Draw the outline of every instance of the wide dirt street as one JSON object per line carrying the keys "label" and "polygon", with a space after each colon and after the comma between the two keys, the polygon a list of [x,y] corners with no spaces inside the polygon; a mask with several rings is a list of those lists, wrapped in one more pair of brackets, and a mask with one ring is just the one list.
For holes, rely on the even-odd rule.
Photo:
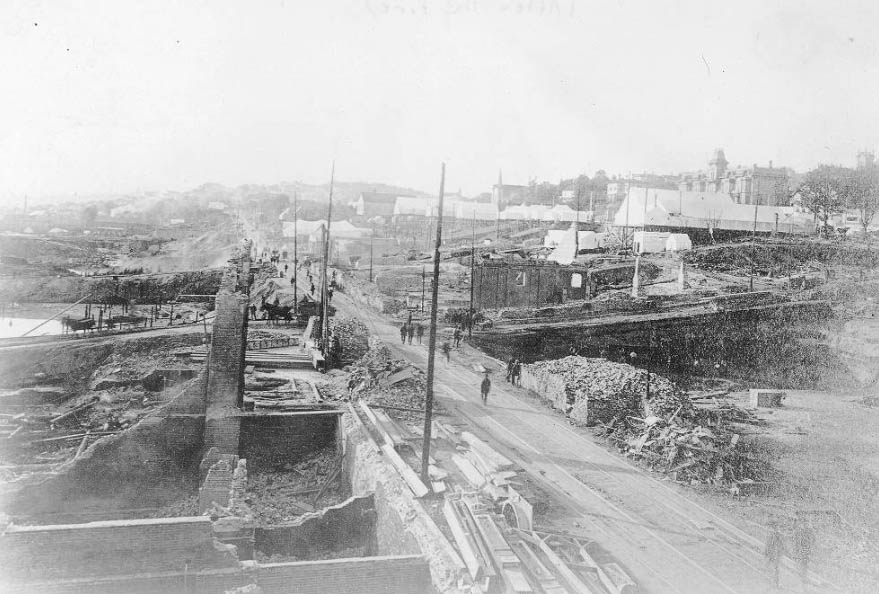
{"label": "wide dirt street", "polygon": [[[553,525],[595,541],[613,555],[647,593],[709,593],[750,594],[768,592],[802,591],[802,584],[791,563],[783,567],[780,590],[771,585],[763,555],[763,542],[749,535],[652,476],[594,443],[585,432],[581,433],[547,408],[534,403],[522,390],[504,382],[504,372],[492,374],[493,384],[488,408],[482,406],[479,391],[480,374],[472,367],[477,363],[498,371],[501,363],[464,344],[452,353],[452,363],[447,365],[441,353],[437,352],[435,393],[448,412],[469,425],[489,443],[522,467],[541,488],[552,494],[556,508]],[[427,370],[427,335],[424,346],[400,345],[398,327],[382,316],[359,306],[342,294],[332,301],[342,314],[357,315],[398,355]],[[832,586],[812,574],[810,592],[834,591]]]}

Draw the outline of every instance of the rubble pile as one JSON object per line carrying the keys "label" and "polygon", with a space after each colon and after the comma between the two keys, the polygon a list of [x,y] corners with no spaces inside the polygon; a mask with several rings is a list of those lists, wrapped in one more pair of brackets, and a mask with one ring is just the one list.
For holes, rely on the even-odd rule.
{"label": "rubble pile", "polygon": [[667,473],[675,480],[692,484],[706,484],[718,486],[734,486],[761,481],[765,472],[763,462],[750,454],[748,444],[741,440],[741,433],[733,430],[736,424],[760,424],[754,413],[730,402],[708,407],[698,406],[687,411],[683,407],[671,413],[649,415],[642,419],[634,416],[617,417],[607,424],[601,426],[598,431],[616,445],[621,453],[647,463],[651,470]]}
{"label": "rubble pile", "polygon": [[335,447],[330,446],[294,464],[287,464],[282,470],[254,472],[248,475],[247,489],[245,501],[257,522],[264,525],[292,520],[319,507],[325,507],[339,503],[344,499],[341,486],[341,462],[338,457]]}
{"label": "rubble pile", "polygon": [[340,362],[344,365],[349,364],[363,357],[369,351],[369,331],[365,324],[360,320],[356,318],[341,317],[331,319],[330,324],[332,335],[339,338],[341,346]]}
{"label": "rubble pile", "polygon": [[616,417],[631,414],[642,416],[670,414],[680,407],[685,415],[692,413],[692,405],[685,394],[674,384],[662,376],[647,372],[627,364],[611,362],[603,359],[571,356],[564,358],[525,365],[522,381],[524,386],[532,389],[550,399],[554,407],[564,411],[575,422],[587,425],[609,421]]}
{"label": "rubble pile", "polygon": [[423,410],[426,387],[426,380],[423,372],[406,361],[393,358],[390,350],[378,339],[371,337],[369,341],[370,347],[366,354],[350,366],[350,373],[345,377],[339,377],[318,387],[324,399],[335,400],[362,399],[371,404]]}

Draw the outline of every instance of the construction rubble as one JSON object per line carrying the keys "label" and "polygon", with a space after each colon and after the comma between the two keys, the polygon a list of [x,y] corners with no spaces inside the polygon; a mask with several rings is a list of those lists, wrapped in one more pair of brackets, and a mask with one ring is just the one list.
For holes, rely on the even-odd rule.
{"label": "construction rubble", "polygon": [[635,367],[598,358],[588,358],[577,356],[570,356],[561,359],[537,362],[523,366],[522,381],[523,387],[533,390],[549,401],[553,407],[562,411],[575,423],[585,425],[608,422],[615,418],[629,414],[645,416],[670,414],[680,408],[687,415],[693,408],[685,394],[666,378]]}

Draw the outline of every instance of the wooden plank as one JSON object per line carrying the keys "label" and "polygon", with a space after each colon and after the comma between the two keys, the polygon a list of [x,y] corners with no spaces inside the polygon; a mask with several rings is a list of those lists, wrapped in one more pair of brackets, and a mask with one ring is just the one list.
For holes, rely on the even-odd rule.
{"label": "wooden plank", "polygon": [[367,403],[361,400],[359,401],[359,405],[368,419],[372,424],[381,437],[384,443],[392,446],[393,447],[396,445],[392,437],[389,435]]}
{"label": "wooden plank", "polygon": [[521,569],[515,568],[505,568],[502,573],[503,577],[508,589],[507,591],[516,594],[531,594],[534,592],[524,575]]}
{"label": "wooden plank", "polygon": [[386,443],[381,446],[381,449],[390,460],[409,487],[417,498],[423,497],[430,493],[430,491],[415,473],[397,453],[391,445]]}
{"label": "wooden plank", "polygon": [[387,414],[380,410],[371,411],[382,428],[390,439],[390,443],[396,447],[405,441],[404,437],[397,425]]}
{"label": "wooden plank", "polygon": [[480,550],[474,541],[475,537],[463,521],[451,499],[446,499],[443,508],[443,513],[451,531],[459,552],[474,580],[482,580],[486,575],[486,567],[488,560],[482,557]]}
{"label": "wooden plank", "polygon": [[461,500],[452,500],[452,504],[468,533],[472,534],[478,557],[481,559],[484,566],[484,573],[486,578],[491,578],[497,575],[496,571],[492,563],[492,558],[486,544],[481,538],[472,513],[472,509]]}
{"label": "wooden plank", "polygon": [[475,452],[488,463],[492,464],[499,470],[507,470],[511,469],[515,466],[513,462],[492,448],[485,442],[467,431],[462,431],[461,437],[470,447]]}
{"label": "wooden plank", "polygon": [[519,557],[528,573],[537,581],[544,594],[566,594],[566,590],[562,588],[555,576],[543,563],[525,541],[521,540],[514,540],[510,542],[511,550]]}
{"label": "wooden plank", "polygon": [[486,482],[485,478],[473,465],[470,461],[457,454],[452,454],[452,461],[464,475],[468,482],[475,487],[478,488],[482,487]]}
{"label": "wooden plank", "polygon": [[553,570],[558,574],[569,590],[575,594],[597,594],[585,584],[543,540],[534,534],[529,535],[525,532],[521,532],[523,538],[537,546],[546,558]]}
{"label": "wooden plank", "polygon": [[589,567],[594,570],[602,585],[610,592],[614,594],[622,594],[608,574],[604,570],[591,556],[582,545],[579,545],[578,551],[585,564]]}
{"label": "wooden plank", "polygon": [[511,566],[515,567],[520,565],[520,560],[513,552],[500,530],[490,515],[486,514],[473,514],[474,520],[478,530],[484,541],[497,567],[502,568]]}

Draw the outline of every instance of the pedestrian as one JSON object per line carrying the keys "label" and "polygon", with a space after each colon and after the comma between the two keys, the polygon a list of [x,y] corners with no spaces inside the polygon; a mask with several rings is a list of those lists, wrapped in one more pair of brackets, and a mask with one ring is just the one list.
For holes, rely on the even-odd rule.
{"label": "pedestrian", "polygon": [[457,349],[460,345],[460,343],[462,336],[462,334],[458,326],[455,326],[454,332],[453,335],[454,345]]}
{"label": "pedestrian", "polygon": [[289,264],[285,263],[284,268],[284,272],[287,273],[288,271],[288,265]]}
{"label": "pedestrian", "polygon": [[442,345],[442,351],[445,356],[446,360],[447,367],[450,363],[450,358],[451,346],[448,340],[445,340]]}
{"label": "pedestrian", "polygon": [[406,340],[407,332],[407,324],[405,323],[404,322],[400,328],[400,331],[401,343],[405,344]]}
{"label": "pedestrian", "polygon": [[518,386],[520,385],[521,369],[521,363],[517,358],[513,365],[513,385]]}
{"label": "pedestrian", "polygon": [[424,330],[423,326],[420,323],[416,325],[416,333],[418,344],[421,346],[424,332]]}
{"label": "pedestrian", "polygon": [[411,346],[415,332],[414,323],[413,325],[411,322],[407,324],[408,328],[407,330],[408,338],[408,342]]}
{"label": "pedestrian", "polygon": [[491,382],[489,378],[487,372],[484,378],[481,383],[481,394],[483,405],[487,405],[488,398],[491,387]]}
{"label": "pedestrian", "polygon": [[806,515],[802,512],[798,512],[795,526],[793,534],[793,553],[799,572],[804,592],[808,587],[808,567],[813,551],[815,540],[815,534]]}
{"label": "pedestrian", "polygon": [[512,382],[514,363],[514,358],[509,358],[507,363],[506,378],[506,382]]}
{"label": "pedestrian", "polygon": [[779,587],[780,569],[781,559],[784,553],[784,545],[783,538],[779,529],[778,522],[773,520],[769,525],[769,532],[764,551],[764,555],[772,575],[773,583],[774,587]]}
{"label": "pedestrian", "polygon": [[334,291],[331,287],[328,291],[328,302],[331,302],[333,297]]}
{"label": "pedestrian", "polygon": [[315,286],[312,281],[312,283],[310,285],[310,294],[313,295],[314,295],[315,291]]}

